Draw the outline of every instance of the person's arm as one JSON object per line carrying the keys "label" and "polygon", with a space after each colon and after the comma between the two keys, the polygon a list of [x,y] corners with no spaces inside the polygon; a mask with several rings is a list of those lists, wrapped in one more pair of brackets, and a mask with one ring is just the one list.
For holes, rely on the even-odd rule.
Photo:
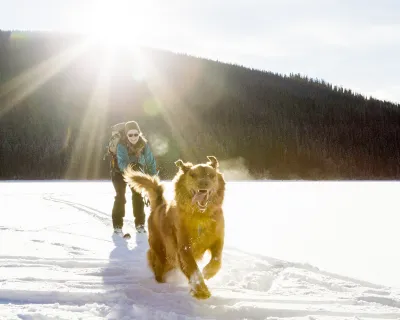
{"label": "person's arm", "polygon": [[120,144],[118,144],[117,147],[117,158],[118,166],[121,171],[124,171],[130,162],[128,152],[126,147]]}
{"label": "person's arm", "polygon": [[150,148],[148,144],[147,143],[144,149],[144,155],[146,163],[146,165],[150,174],[151,175],[155,175],[157,174],[156,165],[156,161]]}

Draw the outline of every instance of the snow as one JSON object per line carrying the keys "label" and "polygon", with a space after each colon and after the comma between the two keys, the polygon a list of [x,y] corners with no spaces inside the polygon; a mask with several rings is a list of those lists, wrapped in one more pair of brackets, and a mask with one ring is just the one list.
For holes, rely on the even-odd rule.
{"label": "snow", "polygon": [[[114,193],[111,181],[79,182],[52,181],[24,182],[0,182],[0,319],[46,320],[61,319],[305,319],[400,319],[400,251],[398,247],[400,241],[398,205],[396,200],[400,186],[398,182],[314,182],[298,181],[290,182],[274,181],[228,182],[225,201],[226,237],[222,268],[215,278],[206,281],[213,296],[207,300],[197,301],[189,295],[189,284],[180,272],[172,272],[166,285],[156,283],[146,263],[147,235],[135,235],[131,204],[127,201],[124,231],[132,233],[132,239],[126,240],[112,234],[111,213]],[[171,197],[171,183],[166,181],[168,196]],[[199,264],[203,267],[210,258],[208,254]]]}

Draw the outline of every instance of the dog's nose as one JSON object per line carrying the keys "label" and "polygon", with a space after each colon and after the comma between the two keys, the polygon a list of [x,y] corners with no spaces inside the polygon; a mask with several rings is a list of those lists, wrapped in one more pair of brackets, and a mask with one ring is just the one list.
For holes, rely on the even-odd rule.
{"label": "dog's nose", "polygon": [[209,182],[206,180],[202,179],[198,181],[198,188],[201,189],[208,189],[209,186]]}

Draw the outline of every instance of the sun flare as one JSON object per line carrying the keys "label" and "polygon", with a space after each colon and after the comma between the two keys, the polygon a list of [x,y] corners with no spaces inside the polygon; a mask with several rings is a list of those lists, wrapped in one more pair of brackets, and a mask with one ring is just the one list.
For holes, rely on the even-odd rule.
{"label": "sun flare", "polygon": [[155,10],[151,9],[150,2],[143,2],[123,0],[101,0],[94,3],[88,10],[86,24],[83,31],[96,41],[109,46],[132,46],[144,44],[150,40],[152,27],[155,27]]}

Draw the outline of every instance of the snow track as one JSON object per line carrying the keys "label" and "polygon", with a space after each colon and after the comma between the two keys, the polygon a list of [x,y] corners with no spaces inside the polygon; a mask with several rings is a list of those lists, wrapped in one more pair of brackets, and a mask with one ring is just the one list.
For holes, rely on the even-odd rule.
{"label": "snow track", "polygon": [[[222,268],[219,274],[208,282],[213,297],[204,301],[196,301],[189,295],[186,280],[180,272],[171,272],[167,284],[159,284],[154,281],[146,263],[147,235],[138,235],[131,231],[132,239],[127,241],[112,234],[110,210],[97,210],[100,206],[95,195],[86,201],[73,194],[38,192],[36,195],[8,195],[8,200],[14,197],[14,212],[13,218],[0,226],[0,319],[220,319],[400,319],[400,290],[324,271],[308,264],[290,262],[240,250],[228,243],[224,251]],[[132,217],[126,216],[126,228],[132,228]],[[204,266],[209,256],[199,263]]]}

